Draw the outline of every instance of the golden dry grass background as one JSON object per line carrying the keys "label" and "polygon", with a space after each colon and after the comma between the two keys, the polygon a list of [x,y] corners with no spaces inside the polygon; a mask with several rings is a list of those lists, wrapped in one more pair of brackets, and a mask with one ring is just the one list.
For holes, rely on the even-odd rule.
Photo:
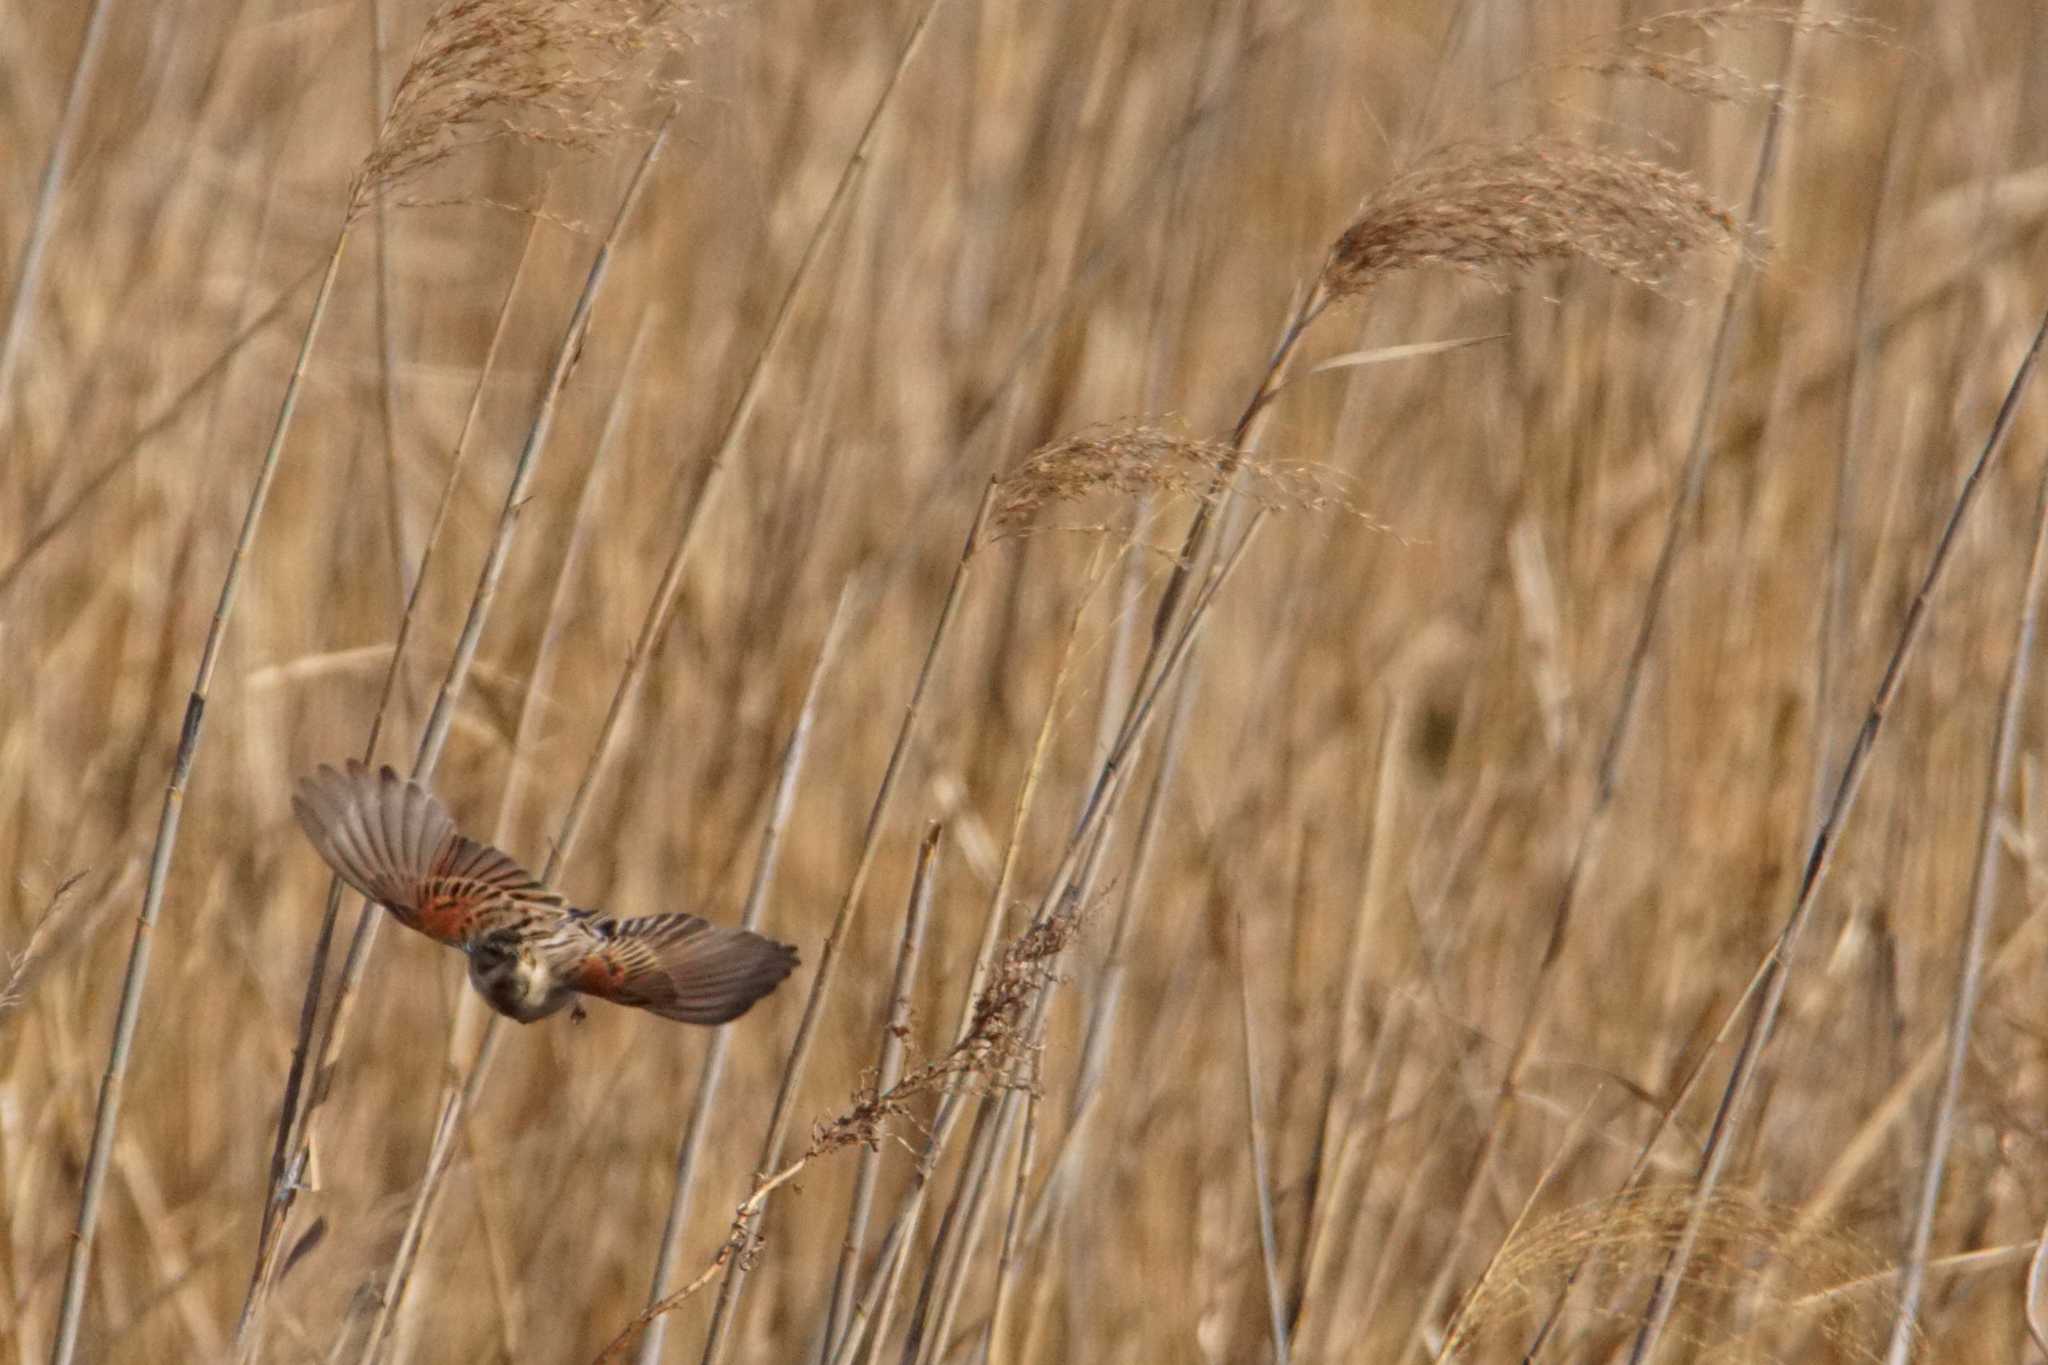
{"label": "golden dry grass background", "polygon": [[[1512,1360],[1580,1251],[1597,1256],[1548,1360],[1625,1352],[1730,1058],[1681,1111],[1644,1194],[1620,1197],[1626,1168],[1790,910],[1819,789],[1860,721],[1942,521],[2048,297],[2039,7],[2002,0],[1864,10],[1878,29],[1802,36],[1727,380],[1711,397],[1712,462],[1678,560],[1611,815],[1467,1237],[1453,1240],[1594,776],[1709,372],[1728,259],[1695,259],[1664,291],[1544,265],[1496,289],[1448,271],[1395,274],[1321,319],[1303,360],[1417,340],[1502,337],[1438,356],[1298,377],[1277,396],[1261,454],[1343,477],[1343,501],[1367,514],[1283,508],[1225,584],[1142,876],[1126,802],[1041,1055],[1031,1197],[1058,1211],[1026,1244],[1003,1359],[1235,1361],[1268,1357],[1239,999],[1244,988],[1294,1357],[1426,1360],[1454,1302],[1536,1198],[1476,1300],[1466,1358]],[[1657,29],[1666,80],[1644,79],[1613,35],[1650,12],[1602,4],[941,6],[891,98],[846,218],[826,238],[737,451],[719,471],[677,605],[565,876],[572,898],[621,912],[737,913],[779,760],[835,600],[850,573],[873,591],[828,676],[766,926],[808,966],[733,1030],[733,1072],[696,1190],[680,1274],[708,1263],[744,1195],[822,941],[984,481],[1063,435],[1135,415],[1220,440],[1359,200],[1431,147],[1539,131],[1689,170],[1718,201],[1741,205],[1789,27],[1762,13]],[[18,954],[77,875],[0,1018],[0,1350],[44,1360],[51,1341],[119,983],[188,685],[323,258],[378,124],[370,6],[216,4],[122,10],[109,31],[0,436],[0,949]],[[485,204],[545,202],[482,428],[435,559],[380,759],[408,759],[476,580],[543,376],[594,245],[644,139],[622,136],[596,156],[501,142],[449,158],[405,187],[433,204],[359,221],[216,680],[161,921],[99,1236],[80,1358],[210,1360],[227,1351],[250,1265],[325,873],[290,817],[292,780],[360,745],[467,399],[530,220]],[[566,393],[436,786],[476,834],[520,764],[525,793],[495,835],[538,866],[591,744],[722,423],[918,7],[740,4],[694,20],[691,81]],[[1661,1359],[1879,1358],[1926,1145],[2041,466],[2039,395],[2030,400],[1935,604],[1814,917],[1707,1244]],[[1034,899],[1052,873],[1097,753],[1098,711],[1129,685],[1120,617],[1140,640],[1190,510],[1160,503],[1092,582],[1098,547],[1120,546],[1126,496],[1046,508],[978,552],[799,1098],[798,1135],[842,1110],[874,1061],[916,843],[928,819],[947,821],[911,1046],[942,1051],[971,967],[1008,823],[1079,610],[1016,893]],[[642,1307],[707,1034],[605,1008],[513,1032],[467,1125],[392,1346],[391,1360],[589,1360]],[[1977,1018],[1922,1313],[1921,1359],[2006,1361],[2028,1346],[2026,1258],[2048,1216],[2047,815],[2037,687],[2004,837],[1992,965]],[[463,991],[459,960],[387,932],[339,1072],[296,1225],[325,1236],[283,1276],[268,1313],[266,1359],[354,1351],[426,1160]],[[855,1157],[834,1154],[778,1194],[734,1330],[730,1360],[814,1356]],[[81,34],[83,9],[0,11],[0,233],[11,272]],[[1128,975],[1089,1139],[1050,1177],[1090,1007],[1106,988],[1113,906],[1133,892]],[[1007,1148],[946,1360],[982,1351],[1017,1143]],[[551,671],[516,755],[510,749],[560,577],[567,589]],[[381,5],[387,89],[426,19],[423,6]],[[881,1207],[896,1207],[923,1136],[883,1143]],[[667,1359],[696,1359],[709,1294],[668,1324]],[[275,318],[133,445],[260,313]],[[1843,582],[1821,679],[1830,558]]]}

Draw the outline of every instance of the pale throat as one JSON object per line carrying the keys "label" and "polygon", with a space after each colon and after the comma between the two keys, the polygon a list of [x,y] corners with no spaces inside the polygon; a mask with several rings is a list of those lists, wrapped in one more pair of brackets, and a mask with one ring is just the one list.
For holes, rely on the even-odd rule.
{"label": "pale throat", "polygon": [[555,1012],[569,1002],[574,993],[547,964],[529,952],[519,951],[486,963],[480,958],[472,958],[470,974],[474,985],[494,1008],[522,1022],[530,1022]]}

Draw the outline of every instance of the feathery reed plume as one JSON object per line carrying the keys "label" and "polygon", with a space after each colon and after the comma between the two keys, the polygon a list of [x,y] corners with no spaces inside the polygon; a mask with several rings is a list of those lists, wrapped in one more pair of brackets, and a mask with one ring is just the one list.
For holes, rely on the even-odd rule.
{"label": "feathery reed plume", "polygon": [[1797,34],[1818,32],[1850,37],[1874,35],[1879,29],[1869,21],[1852,15],[1811,15],[1794,6],[1737,4],[1673,11],[1633,23],[1582,46],[1554,69],[1579,71],[1598,76],[1648,80],[1668,87],[1682,94],[1716,103],[1783,99],[1787,92],[1785,85],[1759,80],[1735,68],[1702,56],[1695,48],[1722,34],[1771,29]]}
{"label": "feathery reed plume", "polygon": [[396,89],[376,141],[349,185],[348,214],[351,222],[375,200],[470,147],[505,138],[574,151],[594,151],[621,134],[646,131],[651,121],[643,115],[672,95],[681,83],[659,74],[664,60],[686,44],[689,9],[673,0],[449,0],[432,16]]}
{"label": "feathery reed plume", "polygon": [[1016,534],[1048,505],[1074,502],[1101,492],[1132,499],[1148,494],[1163,494],[1214,506],[1230,487],[1229,475],[1238,474],[1236,493],[1269,510],[1322,510],[1334,507],[1362,516],[1342,491],[1349,477],[1329,467],[1296,462],[1263,461],[1225,442],[1201,440],[1137,418],[1096,424],[1039,448],[999,481],[995,523],[1008,534]]}
{"label": "feathery reed plume", "polygon": [[[1702,1234],[1712,1251],[1696,1258],[1690,1276],[1695,1287],[1733,1294],[1770,1284],[1769,1331],[1800,1327],[1822,1334],[1843,1358],[1875,1361],[1884,1314],[1868,1311],[1872,1300],[1892,1297],[1894,1276],[1876,1274],[1882,1259],[1850,1236],[1836,1232],[1800,1234],[1796,1213],[1725,1191],[1712,1196]],[[1509,1334],[1541,1311],[1560,1280],[1585,1261],[1612,1279],[1652,1275],[1682,1235],[1691,1193],[1685,1186],[1644,1187],[1566,1210],[1533,1222],[1511,1238],[1491,1272],[1475,1289],[1456,1334],[1445,1346],[1441,1360],[1491,1358],[1482,1346],[1503,1347]],[[1738,1342],[1720,1339],[1722,1318],[1704,1314],[1686,1326],[1689,1342],[1744,1358]],[[1821,1291],[1855,1285],[1854,1307],[1841,1294]],[[1614,1321],[1619,1329],[1632,1324],[1625,1314]]]}
{"label": "feathery reed plume", "polygon": [[1638,21],[1619,30],[1616,36],[1621,40],[1643,44],[1664,39],[1675,31],[1688,30],[1701,40],[1724,33],[1774,29],[1799,33],[1821,32],[1840,35],[1874,35],[1881,27],[1869,19],[1853,14],[1818,15],[1805,12],[1801,6],[1757,4],[1737,0],[1733,3],[1667,11]]}
{"label": "feathery reed plume", "polygon": [[29,982],[35,969],[47,955],[54,933],[68,919],[73,907],[73,892],[88,873],[82,871],[66,877],[52,895],[43,913],[37,920],[20,950],[0,954],[0,965],[4,965],[6,975],[0,981],[0,1015],[18,1007],[25,998]]}
{"label": "feathery reed plume", "polygon": [[1633,282],[1654,286],[1664,282],[1680,257],[1701,248],[1740,241],[1737,219],[1682,172],[1636,158],[1545,137],[1513,143],[1461,143],[1439,148],[1366,200],[1353,224],[1339,237],[1325,268],[1322,285],[1338,298],[1362,294],[1390,275],[1422,267],[1450,267],[1501,284],[1512,274],[1544,264],[1581,257]]}

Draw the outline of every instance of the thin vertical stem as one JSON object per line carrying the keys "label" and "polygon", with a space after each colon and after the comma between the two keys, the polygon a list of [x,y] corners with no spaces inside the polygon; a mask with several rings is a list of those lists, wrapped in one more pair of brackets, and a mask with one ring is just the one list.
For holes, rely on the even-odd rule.
{"label": "thin vertical stem", "polygon": [[93,83],[112,5],[108,0],[93,0],[67,86],[65,101],[45,163],[16,274],[5,331],[0,334],[0,427],[5,425],[12,378],[26,344],[42,277],[46,250],[54,234],[61,192],[88,103],[87,94]]}
{"label": "thin vertical stem", "polygon": [[1926,1160],[1917,1211],[1902,1274],[1891,1341],[1887,1353],[1888,1365],[1907,1365],[1913,1344],[1915,1320],[1925,1281],[1933,1224],[1943,1182],[1975,1012],[1983,981],[1985,953],[1998,896],[2001,843],[1998,833],[2017,757],[2020,717],[2034,648],[2042,589],[2044,559],[2048,559],[2048,471],[2044,471],[2035,507],[2035,539],[2000,705],[1982,814],[1965,941],[1957,967],[1941,1091],[1929,1117]]}
{"label": "thin vertical stem", "polygon": [[198,750],[211,683],[230,624],[245,564],[250,556],[303,387],[312,354],[349,239],[346,226],[337,234],[242,522],[186,706],[117,1010],[114,1036],[101,1085],[51,1359],[53,1365],[68,1365],[75,1350],[90,1272],[100,1202],[119,1121],[121,1100],[149,968],[151,950],[179,832],[185,793]]}
{"label": "thin vertical stem", "polygon": [[[756,928],[766,903],[809,744],[823,681],[836,661],[855,594],[854,583],[844,588],[814,665],[791,737],[785,749],[750,888],[740,920],[742,928]],[[721,1092],[732,1034],[723,1028],[713,1033],[700,1074],[696,1098],[677,1154],[670,1201],[647,1304],[651,1310],[668,1292],[696,1184],[696,1168]],[[637,1358],[643,1365],[659,1361],[667,1321],[665,1314],[648,1323]]]}
{"label": "thin vertical stem", "polygon": [[[408,558],[405,545],[397,446],[397,367],[392,302],[392,221],[384,195],[377,193],[369,207],[373,286],[373,310],[377,347],[377,380],[379,425],[382,443],[387,529],[393,563],[395,589],[402,601],[407,594]],[[386,21],[383,0],[370,0],[367,13],[370,110],[374,128],[381,112],[389,107],[385,67]]]}
{"label": "thin vertical stem", "polygon": [[1280,1273],[1265,1129],[1259,1101],[1260,1074],[1252,1013],[1249,951],[1241,905],[1235,911],[1239,968],[1239,1002],[1244,1064],[1244,1088],[1249,1155],[1256,1205],[1270,1328],[1275,1365],[1286,1365],[1289,1358],[1286,1300]]}
{"label": "thin vertical stem", "polygon": [[1795,902],[1762,972],[1761,998],[1745,1034],[1703,1151],[1686,1224],[1658,1279],[1630,1355],[1631,1365],[1640,1365],[1650,1357],[1669,1318],[1708,1205],[1727,1163],[1732,1137],[1764,1046],[1774,1029],[1788,981],[1790,957],[1825,880],[1843,828],[1852,811],[1878,737],[1925,624],[1932,596],[1940,583],[1964,523],[2015,418],[2020,400],[2048,338],[2048,311],[2044,315],[2013,378],[1991,430],[1956,497],[1862,725],[1847,756],[1827,812],[1810,849]]}
{"label": "thin vertical stem", "polygon": [[[996,485],[990,481],[971,524],[869,814],[856,867],[821,950],[813,986],[788,1057],[756,1169],[769,1172],[778,1169],[795,1098],[848,932],[853,925],[878,846],[879,834],[906,757],[941,648],[956,617],[965,584],[993,503]],[[746,1274],[748,1256],[734,1255],[726,1264],[702,1359],[712,1365],[721,1357]],[[745,1234],[751,1238],[768,1201],[765,1197],[744,1219]]]}
{"label": "thin vertical stem", "polygon": [[1027,1192],[1036,1163],[1041,1105],[1042,1051],[1034,1051],[1030,1059],[1031,1075],[1026,1087],[1024,1128],[1004,1231],[995,1269],[994,1297],[983,1336],[982,1359],[992,1363],[1006,1356],[1005,1345],[1015,1267],[1020,1255]]}
{"label": "thin vertical stem", "polygon": [[[884,1028],[876,1070],[875,1093],[886,1094],[901,1076],[905,1037],[911,1021],[911,1001],[931,901],[942,825],[933,821],[921,846],[892,986],[890,1012]],[[873,1144],[862,1150],[824,1335],[828,1350],[851,1309],[860,1259],[880,1167],[881,1147]]]}
{"label": "thin vertical stem", "polygon": [[259,314],[248,320],[184,386],[150,418],[126,437],[119,448],[83,479],[57,510],[51,513],[20,544],[11,561],[0,567],[0,603],[4,601],[36,557],[131,464],[150,441],[177,424],[200,394],[225,374],[231,361],[285,311],[285,307],[307,283],[324,274],[325,264],[316,261],[275,295]]}
{"label": "thin vertical stem", "polygon": [[[515,756],[521,752],[552,673],[562,624],[568,615],[569,586],[580,563],[589,528],[589,514],[607,457],[614,447],[637,378],[649,328],[645,309],[618,381],[602,433],[594,446],[572,518],[570,535],[551,599],[540,644],[510,745]],[[453,1121],[461,1100],[459,1080],[475,1074],[478,1067],[458,1068],[451,1057],[449,1077],[424,1177],[417,1188],[400,1241],[389,1266],[370,1335],[360,1358],[365,1363],[375,1359],[408,1301],[409,1286],[443,1175],[452,1156],[459,1125]],[[465,1014],[473,1017],[481,1002],[467,993],[462,996],[452,1032],[457,1039],[467,1032]],[[509,779],[500,806],[500,831],[516,794],[515,783]]]}
{"label": "thin vertical stem", "polygon": [[[534,472],[550,435],[559,395],[578,356],[616,247],[669,138],[675,115],[672,107],[651,139],[622,197],[609,229],[592,262],[561,339],[508,486],[506,499],[461,632],[419,744],[413,769],[414,779],[425,782],[436,766],[498,590]],[[367,904],[357,926],[312,1070],[309,1091],[291,1148],[294,1154],[272,1194],[276,1208],[269,1245],[261,1249],[238,1336],[238,1356],[246,1359],[258,1345],[258,1325],[276,1269],[278,1248],[296,1193],[296,1177],[314,1138],[317,1119],[331,1089],[336,1063],[345,1041],[367,962],[383,917],[377,906]],[[550,880],[562,850],[558,847],[543,880]],[[479,1058],[490,1056],[487,1036]]]}
{"label": "thin vertical stem", "polygon": [[[373,758],[408,650],[422,592],[467,459],[489,378],[494,373],[515,297],[529,261],[539,224],[537,217],[530,225],[522,254],[505,292],[465,418],[453,450],[422,555],[399,626],[363,750],[364,762]],[[280,1110],[270,1173],[270,1187],[259,1229],[259,1265],[271,1234],[271,1225],[295,1134],[301,1094],[343,893],[341,878],[332,877],[309,971],[298,1031]]]}
{"label": "thin vertical stem", "polygon": [[[890,78],[871,109],[869,119],[779,299],[774,316],[746,376],[685,515],[642,630],[629,657],[622,683],[615,693],[600,730],[597,753],[573,795],[564,824],[564,840],[572,840],[578,832],[596,780],[623,716],[633,699],[639,675],[665,629],[682,580],[695,529],[721,483],[719,477],[735,453],[764,388],[771,365],[789,331],[796,303],[822,254],[822,248],[857,188],[882,116],[940,0],[930,0],[914,25]],[[555,858],[566,856],[566,843],[557,846]]]}
{"label": "thin vertical stem", "polygon": [[[1739,258],[1725,291],[1675,499],[1665,520],[1664,536],[1646,589],[1616,701],[1595,768],[1592,804],[1579,826],[1564,879],[1552,905],[1547,934],[1503,1076],[1465,1190],[1449,1245],[1413,1323],[1413,1339],[1418,1343],[1433,1329],[1490,1181],[1492,1162],[1505,1135],[1523,1077],[1542,1031],[1557,968],[1569,938],[1581,891],[1605,841],[1642,687],[1648,675],[1669,592],[1714,453],[1709,437],[1732,361],[1737,322],[1754,270],[1747,257]],[[1783,103],[1774,101],[1768,113],[1752,175],[1745,222],[1760,224],[1766,211],[1783,125]],[[1788,74],[1797,46],[1788,49],[1784,64]]]}

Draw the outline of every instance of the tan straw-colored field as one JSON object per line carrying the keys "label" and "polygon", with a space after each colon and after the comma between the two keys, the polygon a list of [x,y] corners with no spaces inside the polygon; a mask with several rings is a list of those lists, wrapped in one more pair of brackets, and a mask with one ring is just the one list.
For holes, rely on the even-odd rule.
{"label": "tan straw-colored field", "polygon": [[2048,564],[2048,379],[2031,373],[2048,299],[2048,10],[2021,0],[1942,5],[1447,3],[516,0],[27,1],[0,10],[0,1361],[1031,1365],[1037,1362],[2011,1362],[2048,1356],[2048,689],[2037,622]]}

